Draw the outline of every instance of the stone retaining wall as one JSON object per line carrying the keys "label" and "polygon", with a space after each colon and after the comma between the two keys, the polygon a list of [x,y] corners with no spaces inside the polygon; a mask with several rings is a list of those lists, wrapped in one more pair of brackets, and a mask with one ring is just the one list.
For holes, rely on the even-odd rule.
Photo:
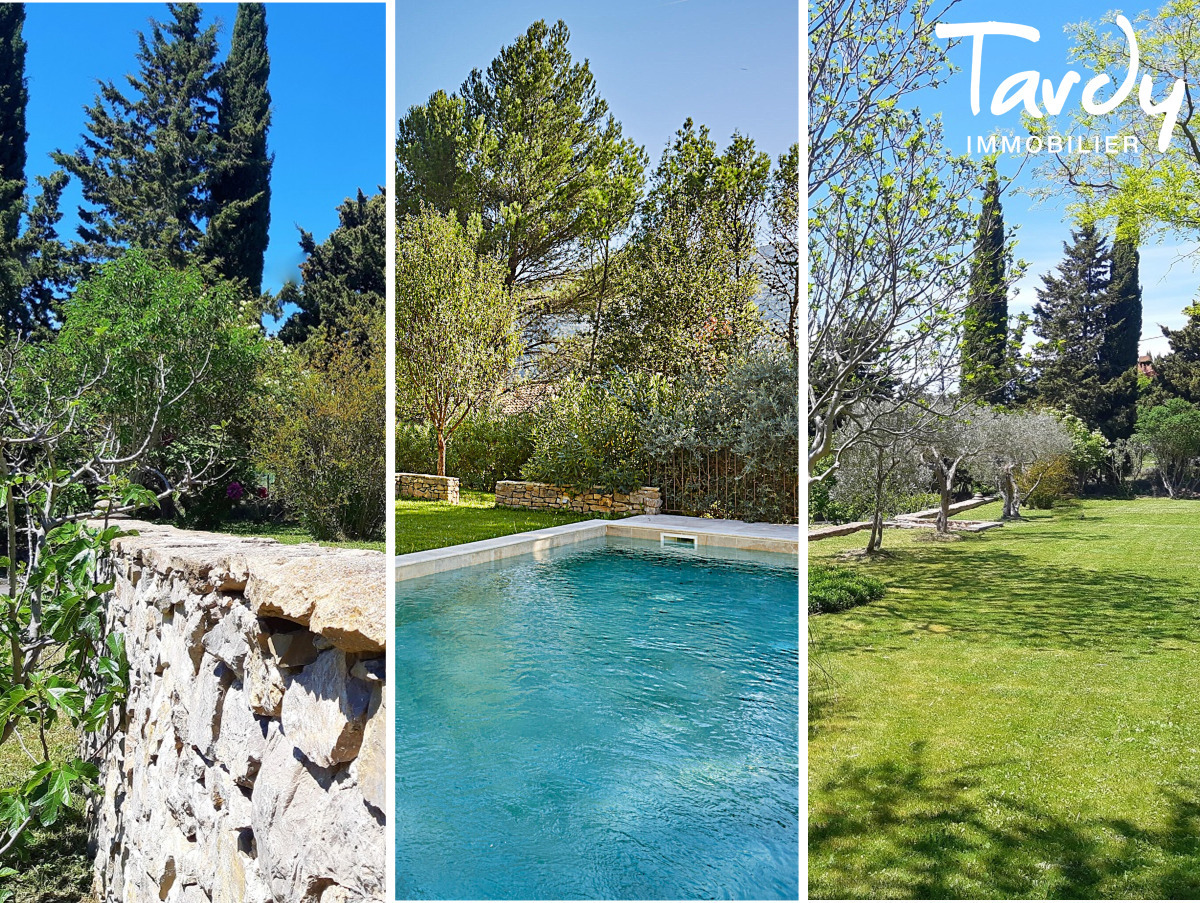
{"label": "stone retaining wall", "polygon": [[460,478],[424,474],[404,473],[396,473],[396,489],[399,497],[416,499],[445,501],[451,504],[458,504],[460,495]]}
{"label": "stone retaining wall", "polygon": [[130,666],[130,690],[124,715],[111,717],[112,742],[100,749],[102,793],[90,802],[96,848],[94,892],[103,903],[170,901],[185,903],[353,903],[385,899],[385,676],[386,586],[383,554],[193,532],[134,522],[141,535],[117,540],[115,587],[110,596],[106,630],[124,634]]}
{"label": "stone retaining wall", "polygon": [[583,513],[622,513],[655,515],[661,513],[662,503],[660,490],[655,487],[642,487],[627,493],[608,493],[598,488],[580,491],[552,484],[520,481],[499,481],[495,488],[496,505],[503,507],[526,508],[542,510],[566,510]]}

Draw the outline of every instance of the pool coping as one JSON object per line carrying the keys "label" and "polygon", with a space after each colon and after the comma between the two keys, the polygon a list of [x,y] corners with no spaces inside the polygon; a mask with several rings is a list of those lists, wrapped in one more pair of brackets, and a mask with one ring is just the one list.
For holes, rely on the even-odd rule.
{"label": "pool coping", "polygon": [[515,556],[546,551],[553,548],[608,536],[659,541],[663,533],[693,535],[697,546],[780,553],[799,556],[799,525],[756,524],[737,521],[667,515],[638,515],[620,520],[595,519],[447,547],[399,555],[394,560],[396,582],[496,561]]}

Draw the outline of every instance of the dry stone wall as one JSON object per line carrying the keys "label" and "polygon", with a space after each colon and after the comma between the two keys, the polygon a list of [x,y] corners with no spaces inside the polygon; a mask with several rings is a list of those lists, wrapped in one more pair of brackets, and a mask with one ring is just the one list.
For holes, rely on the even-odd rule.
{"label": "dry stone wall", "polygon": [[103,903],[358,903],[385,899],[385,687],[386,600],[384,555],[377,552],[333,549],[187,531],[133,522],[140,535],[117,540],[115,587],[110,596],[106,630],[124,635],[130,666],[130,690],[124,711],[111,717],[112,741],[99,748],[102,790],[90,804],[96,846],[94,892]]}
{"label": "dry stone wall", "polygon": [[398,495],[403,498],[444,501],[457,505],[460,497],[460,480],[456,477],[448,477],[424,474],[404,473],[396,473],[396,486]]}
{"label": "dry stone wall", "polygon": [[499,481],[495,488],[496,505],[504,507],[527,508],[542,510],[563,510],[583,513],[660,514],[662,503],[660,489],[653,487],[642,487],[627,493],[609,493],[597,488],[580,491],[552,484],[521,481]]}

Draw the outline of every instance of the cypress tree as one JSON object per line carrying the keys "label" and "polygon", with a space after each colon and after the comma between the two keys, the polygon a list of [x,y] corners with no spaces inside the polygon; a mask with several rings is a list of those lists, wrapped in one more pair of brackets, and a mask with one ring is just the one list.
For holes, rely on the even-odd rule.
{"label": "cypress tree", "polygon": [[200,30],[201,9],[194,3],[168,4],[171,20],[165,23],[150,20],[150,34],[138,34],[139,74],[125,77],[132,94],[126,97],[112,82],[103,83],[94,103],[86,109],[87,123],[82,145],[71,155],[56,150],[53,158],[80,181],[88,208],[81,208],[79,233],[84,242],[83,254],[92,261],[111,259],[126,245],[138,246],[177,265],[184,265],[199,248],[209,213],[208,180],[215,147],[215,59],[217,50],[215,26]]}
{"label": "cypress tree", "polygon": [[25,169],[27,158],[26,108],[28,99],[25,75],[26,44],[22,37],[25,10],[23,3],[0,4],[0,237],[6,242],[13,242],[17,236],[25,186]]}
{"label": "cypress tree", "polygon": [[27,332],[32,323],[21,292],[23,281],[18,249],[16,245],[24,199],[27,130],[25,122],[27,93],[24,69],[26,45],[22,37],[22,29],[25,15],[24,4],[1,4],[0,9],[0,333]]}
{"label": "cypress tree", "polygon": [[264,3],[239,3],[229,56],[219,73],[220,97],[217,122],[218,159],[212,173],[210,193],[213,215],[208,227],[206,253],[225,277],[244,280],[253,293],[260,293],[270,220],[270,177],[273,157],[267,151],[267,134],[271,119],[268,80],[270,68]]}
{"label": "cypress tree", "polygon": [[1133,225],[1123,220],[1119,223],[1112,251],[1112,303],[1108,309],[1107,338],[1105,353],[1107,376],[1112,378],[1136,366],[1142,322],[1142,295],[1139,280],[1139,262],[1138,239]]}
{"label": "cypress tree", "polygon": [[994,404],[1005,401],[1008,394],[1007,364],[1008,318],[1005,234],[998,176],[994,164],[989,164],[990,176],[986,186],[972,261],[967,308],[965,313],[961,369],[961,394],[966,398]]}

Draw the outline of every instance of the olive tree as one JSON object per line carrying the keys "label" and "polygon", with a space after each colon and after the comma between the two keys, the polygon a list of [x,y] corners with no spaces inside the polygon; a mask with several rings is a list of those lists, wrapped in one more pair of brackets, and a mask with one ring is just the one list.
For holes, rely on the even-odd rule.
{"label": "olive tree", "polygon": [[870,512],[871,529],[866,549],[866,554],[873,554],[881,549],[885,514],[896,511],[903,502],[929,486],[931,481],[931,469],[922,458],[916,426],[926,420],[925,412],[909,406],[890,410],[873,418],[880,428],[864,436],[861,441],[847,448],[830,491],[831,499]]}
{"label": "olive tree", "polygon": [[1019,519],[1021,506],[1038,488],[1042,479],[1036,478],[1022,491],[1017,482],[1017,477],[1034,464],[1047,462],[1056,457],[1070,455],[1073,439],[1072,434],[1055,414],[1044,411],[1006,411],[998,409],[984,409],[975,414],[986,447],[975,458],[973,468],[994,482],[1003,500],[1003,519]]}
{"label": "olive tree", "polygon": [[1169,496],[1175,498],[1194,489],[1200,476],[1196,463],[1200,455],[1200,408],[1182,399],[1172,398],[1164,404],[1142,412],[1138,420],[1135,436],[1153,454],[1159,475]]}

